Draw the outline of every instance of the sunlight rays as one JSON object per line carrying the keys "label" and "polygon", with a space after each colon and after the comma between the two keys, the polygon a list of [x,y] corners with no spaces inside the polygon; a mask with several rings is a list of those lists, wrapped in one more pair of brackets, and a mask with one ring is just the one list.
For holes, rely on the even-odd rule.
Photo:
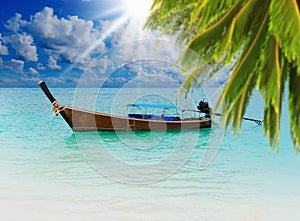
{"label": "sunlight rays", "polygon": [[106,30],[101,30],[103,31],[102,35],[98,39],[98,40],[92,43],[90,47],[85,50],[81,55],[79,55],[74,64],[65,70],[67,72],[71,71],[76,65],[84,64],[86,61],[92,63],[94,59],[90,60],[90,56],[91,52],[95,50],[110,36],[115,32],[120,29],[127,24],[127,25],[134,24],[137,26],[136,30],[133,28],[124,29],[123,36],[134,36],[137,40],[143,37],[141,32],[142,26],[150,12],[150,8],[153,0],[122,0],[120,5],[118,5],[106,11],[107,16],[110,13],[114,14],[119,13],[120,17],[112,21],[110,27]]}
{"label": "sunlight rays", "polygon": [[152,4],[152,1],[150,0],[122,0],[122,7],[125,13],[128,17],[136,20],[139,22],[144,22],[147,17],[148,17],[150,13],[150,9]]}

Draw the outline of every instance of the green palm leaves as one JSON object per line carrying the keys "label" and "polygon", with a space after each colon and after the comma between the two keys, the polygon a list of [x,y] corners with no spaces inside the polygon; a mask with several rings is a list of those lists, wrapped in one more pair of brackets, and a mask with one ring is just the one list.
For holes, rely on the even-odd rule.
{"label": "green palm leaves", "polygon": [[[264,126],[265,134],[269,136],[272,147],[279,144],[280,120],[284,89],[288,87],[289,97],[288,101],[290,116],[291,133],[295,146],[300,146],[300,25],[299,0],[180,0],[176,1],[170,0],[155,0],[152,7],[152,13],[144,27],[159,30],[164,34],[176,34],[179,40],[185,42],[188,48],[192,49],[205,59],[209,64],[213,64],[212,74],[225,65],[231,65],[231,76],[226,85],[219,103],[223,110],[226,128],[231,122],[234,130],[239,129],[250,97],[254,88],[258,89],[265,101],[264,110]],[[194,65],[193,61],[188,57],[188,53],[183,53],[179,60],[182,65]],[[189,86],[198,79],[188,76],[184,84]],[[194,73],[189,73],[195,76],[199,76],[197,70],[202,67],[195,67]]]}

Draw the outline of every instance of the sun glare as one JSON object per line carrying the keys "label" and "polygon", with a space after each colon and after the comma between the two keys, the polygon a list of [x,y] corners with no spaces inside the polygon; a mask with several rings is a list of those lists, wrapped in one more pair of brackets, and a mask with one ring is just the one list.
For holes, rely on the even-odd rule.
{"label": "sun glare", "polygon": [[[83,59],[100,44],[104,41],[103,40],[107,38],[110,34],[114,32],[128,21],[128,19],[132,19],[136,21],[138,25],[143,24],[146,20],[146,19],[150,14],[150,9],[153,2],[153,0],[120,0],[121,4],[117,5],[112,9],[109,11],[107,15],[109,15],[109,13],[114,14],[117,12],[121,14],[119,18],[114,20],[111,25],[109,29],[106,30],[103,34],[101,38],[99,38],[97,42],[96,42],[89,48],[83,53],[79,56],[78,61]],[[71,67],[67,70],[67,71],[71,71]]]}
{"label": "sun glare", "polygon": [[122,7],[126,16],[135,19],[139,21],[145,21],[145,19],[149,16],[150,12],[150,10],[153,0],[122,0]]}

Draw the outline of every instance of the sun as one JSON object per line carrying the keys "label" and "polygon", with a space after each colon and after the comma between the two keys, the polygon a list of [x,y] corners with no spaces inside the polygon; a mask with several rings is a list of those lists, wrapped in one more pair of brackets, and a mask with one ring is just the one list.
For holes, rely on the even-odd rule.
{"label": "sun", "polygon": [[147,17],[148,17],[150,13],[150,9],[153,2],[153,0],[122,0],[122,8],[126,16],[127,16],[138,21],[145,21]]}

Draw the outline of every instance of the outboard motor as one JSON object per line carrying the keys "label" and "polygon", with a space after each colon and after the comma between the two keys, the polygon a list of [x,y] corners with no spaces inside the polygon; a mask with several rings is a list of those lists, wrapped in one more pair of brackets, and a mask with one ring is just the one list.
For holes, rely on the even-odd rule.
{"label": "outboard motor", "polygon": [[208,102],[204,102],[202,99],[199,103],[199,106],[198,104],[197,108],[201,113],[205,113],[205,117],[210,117],[210,114],[211,110],[208,104]]}

